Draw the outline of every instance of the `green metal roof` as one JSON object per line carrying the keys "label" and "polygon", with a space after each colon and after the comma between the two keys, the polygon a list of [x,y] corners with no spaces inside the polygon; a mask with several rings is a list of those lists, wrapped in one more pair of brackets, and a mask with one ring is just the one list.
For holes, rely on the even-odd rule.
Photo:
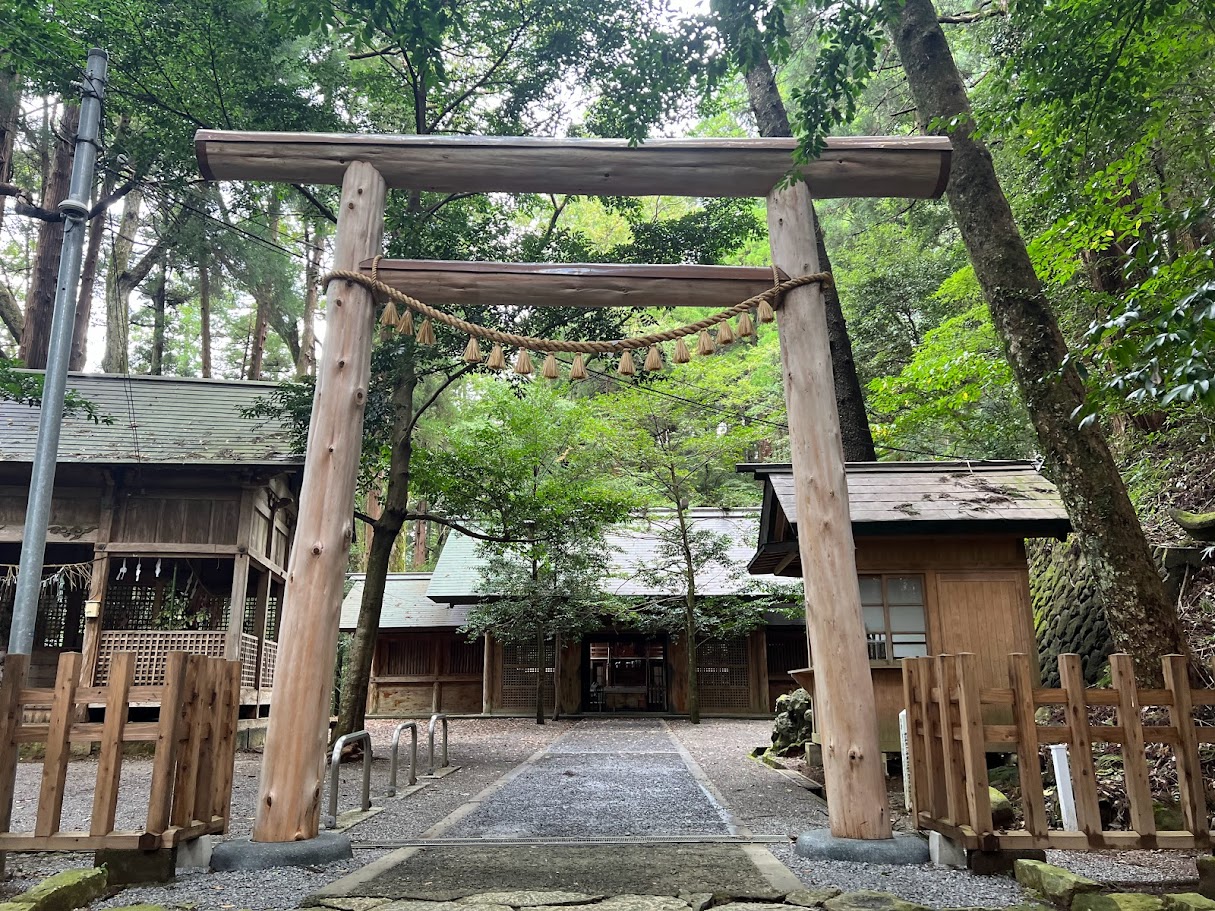
{"label": "green metal roof", "polygon": [[[246,418],[241,412],[274,390],[276,383],[111,374],[69,374],[68,388],[92,404],[100,416],[111,418],[113,423],[94,424],[84,413],[71,414],[63,420],[58,460],[62,463],[193,465],[303,465],[303,455],[292,451],[288,427],[278,419]],[[33,459],[41,408],[0,400],[0,462],[27,463]]]}

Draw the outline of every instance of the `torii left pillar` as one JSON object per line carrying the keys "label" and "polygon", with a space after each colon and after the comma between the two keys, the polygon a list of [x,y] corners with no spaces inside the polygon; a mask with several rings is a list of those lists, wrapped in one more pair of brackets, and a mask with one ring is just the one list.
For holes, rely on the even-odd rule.
{"label": "torii left pillar", "polygon": [[[354,520],[352,512],[361,450],[362,429],[369,379],[375,312],[372,294],[362,286],[339,280],[330,283],[327,294],[326,328],[308,436],[296,534],[288,566],[273,709],[267,735],[253,836],[253,842],[291,842],[315,838],[319,831],[321,798],[341,601]],[[362,260],[377,255],[381,248],[386,185],[382,175],[368,163],[354,160],[344,173],[335,242],[334,269],[356,270]]]}

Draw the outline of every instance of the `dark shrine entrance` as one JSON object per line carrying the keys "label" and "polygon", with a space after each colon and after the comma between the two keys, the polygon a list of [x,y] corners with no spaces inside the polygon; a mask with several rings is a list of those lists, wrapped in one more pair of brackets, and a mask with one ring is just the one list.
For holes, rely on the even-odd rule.
{"label": "dark shrine entrance", "polygon": [[584,711],[592,712],[664,712],[668,710],[668,685],[667,638],[613,633],[588,636],[583,643],[582,679]]}

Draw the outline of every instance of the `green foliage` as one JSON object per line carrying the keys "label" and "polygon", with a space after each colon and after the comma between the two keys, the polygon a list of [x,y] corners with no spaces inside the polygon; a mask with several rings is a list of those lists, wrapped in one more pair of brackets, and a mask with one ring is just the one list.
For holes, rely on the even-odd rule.
{"label": "green foliage", "polygon": [[[0,354],[0,400],[7,400],[34,407],[41,407],[45,375],[40,372],[32,372],[22,369],[18,362]],[[69,388],[65,392],[64,415],[81,414],[93,423],[111,425],[115,422],[112,416],[100,412],[94,403]]]}
{"label": "green foliage", "polygon": [[1036,450],[1034,438],[985,306],[977,305],[928,332],[909,363],[896,375],[870,381],[868,402],[876,417],[872,427],[876,442],[893,448],[952,458],[1027,458]]}

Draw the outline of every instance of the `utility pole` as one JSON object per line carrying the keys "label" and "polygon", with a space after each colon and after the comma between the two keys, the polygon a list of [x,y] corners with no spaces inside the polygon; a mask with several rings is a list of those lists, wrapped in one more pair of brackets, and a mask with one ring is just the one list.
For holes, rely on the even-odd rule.
{"label": "utility pole", "polygon": [[33,464],[10,634],[9,653],[29,655],[32,651],[39,599],[47,533],[51,509],[68,372],[83,251],[94,178],[108,60],[105,50],[94,48],[89,51],[82,89],[81,113],[68,195],[57,207],[66,219],[41,404],[39,429]]}

